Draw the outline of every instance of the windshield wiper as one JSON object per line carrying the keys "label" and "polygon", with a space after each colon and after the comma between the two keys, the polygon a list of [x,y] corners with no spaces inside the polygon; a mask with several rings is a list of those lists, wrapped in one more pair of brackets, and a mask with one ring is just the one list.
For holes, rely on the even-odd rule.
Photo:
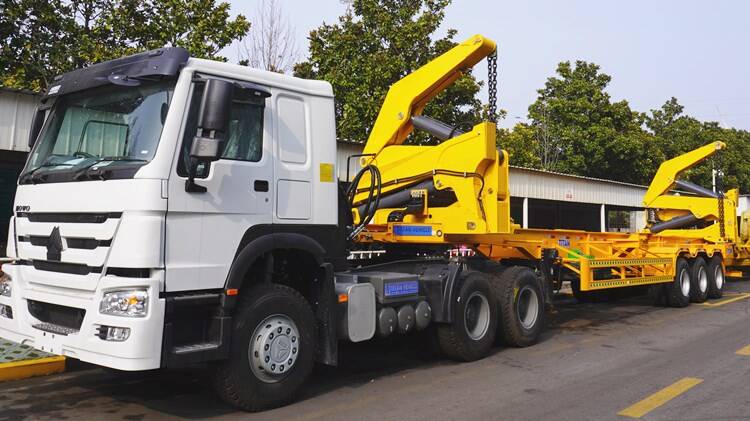
{"label": "windshield wiper", "polygon": [[35,184],[43,180],[36,177],[37,173],[40,169],[45,168],[60,166],[73,166],[73,164],[63,163],[44,162],[35,168],[24,173],[20,181],[23,183],[30,179],[31,182]]}
{"label": "windshield wiper", "polygon": [[[89,164],[83,167],[76,172],[73,177],[76,180],[81,180],[84,176],[88,176],[90,180],[92,175],[89,171],[98,164],[104,162],[148,162],[147,160],[125,156],[109,156],[97,159],[93,161]],[[101,171],[98,175],[100,179],[104,180],[103,173]]]}

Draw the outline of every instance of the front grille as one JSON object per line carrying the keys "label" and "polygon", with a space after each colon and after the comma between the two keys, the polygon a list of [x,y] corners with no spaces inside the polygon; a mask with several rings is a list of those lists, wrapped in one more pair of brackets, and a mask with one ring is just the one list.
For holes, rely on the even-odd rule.
{"label": "front grille", "polygon": [[17,218],[26,218],[31,222],[58,223],[102,223],[111,218],[116,219],[122,216],[122,212],[94,213],[43,213],[17,212]]}
{"label": "front grille", "polygon": [[[65,240],[68,248],[73,249],[85,249],[92,250],[98,247],[109,247],[111,244],[111,240],[99,240],[92,238],[74,238],[66,237]],[[49,236],[29,235],[24,236],[18,236],[18,242],[29,242],[31,245],[36,246],[47,247],[49,240]]]}
{"label": "front grille", "polygon": [[31,265],[37,270],[53,272],[64,273],[79,275],[87,275],[91,273],[101,273],[103,268],[101,266],[97,267],[94,267],[82,264],[69,263],[40,260],[32,260]]}
{"label": "front grille", "polygon": [[86,311],[78,308],[64,306],[48,303],[32,300],[28,300],[28,310],[32,316],[41,322],[69,329],[76,331],[80,330]]}

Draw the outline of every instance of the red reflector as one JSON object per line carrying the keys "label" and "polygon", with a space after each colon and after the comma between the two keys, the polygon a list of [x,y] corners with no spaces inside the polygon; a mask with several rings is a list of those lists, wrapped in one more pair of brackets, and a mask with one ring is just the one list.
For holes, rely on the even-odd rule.
{"label": "red reflector", "polygon": [[226,291],[226,295],[229,296],[234,296],[238,295],[238,289],[232,288],[234,289],[227,289]]}

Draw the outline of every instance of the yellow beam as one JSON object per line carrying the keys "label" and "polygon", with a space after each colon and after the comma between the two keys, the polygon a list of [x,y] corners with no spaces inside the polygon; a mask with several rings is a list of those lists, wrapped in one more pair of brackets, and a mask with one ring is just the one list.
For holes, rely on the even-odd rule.
{"label": "yellow beam", "polygon": [[[460,77],[463,71],[472,67],[481,60],[495,51],[496,46],[493,41],[480,35],[475,35],[393,84],[389,90],[363,151],[364,154],[379,154],[386,146],[402,144],[413,128],[411,121],[411,116],[420,114],[425,105],[435,96]],[[365,163],[370,161],[365,157]]]}
{"label": "yellow beam", "polygon": [[661,164],[646,193],[643,200],[644,207],[653,207],[652,202],[657,198],[667,193],[671,190],[680,174],[708,158],[726,146],[723,142],[717,141],[704,146],[666,161]]}

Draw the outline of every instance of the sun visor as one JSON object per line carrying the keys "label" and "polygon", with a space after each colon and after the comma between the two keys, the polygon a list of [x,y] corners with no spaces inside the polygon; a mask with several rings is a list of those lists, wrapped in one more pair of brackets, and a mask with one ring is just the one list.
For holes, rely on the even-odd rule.
{"label": "sun visor", "polygon": [[130,86],[140,84],[139,80],[144,78],[155,79],[162,79],[176,76],[189,58],[189,53],[185,49],[177,47],[170,47],[150,51],[100,63],[66,73],[56,77],[49,87],[44,98],[54,97],[82,90],[109,84],[114,84]]}

